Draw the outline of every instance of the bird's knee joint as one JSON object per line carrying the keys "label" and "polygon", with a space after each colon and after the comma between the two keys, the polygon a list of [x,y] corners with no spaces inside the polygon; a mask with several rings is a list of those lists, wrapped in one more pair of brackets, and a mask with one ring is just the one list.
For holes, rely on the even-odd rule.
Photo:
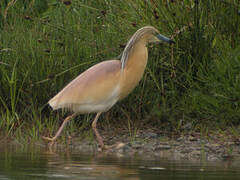
{"label": "bird's knee joint", "polygon": [[94,121],[92,124],[92,128],[96,129],[96,123]]}

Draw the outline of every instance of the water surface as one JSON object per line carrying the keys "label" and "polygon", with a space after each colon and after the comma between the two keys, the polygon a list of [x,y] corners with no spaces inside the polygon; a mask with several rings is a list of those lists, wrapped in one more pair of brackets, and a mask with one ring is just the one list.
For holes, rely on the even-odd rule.
{"label": "water surface", "polygon": [[7,146],[0,146],[0,180],[20,179],[31,180],[49,179],[52,180],[68,180],[66,179],[83,180],[158,180],[162,179],[167,180],[205,179],[211,180],[212,179],[240,179],[240,163],[238,160],[232,161],[222,161],[214,162],[198,161],[194,162],[185,160],[172,160],[165,158],[160,158],[156,159],[153,157],[147,158],[142,155],[125,156],[121,154],[117,154],[111,155],[103,153],[81,153],[72,149],[62,149],[55,153],[51,153],[45,148],[36,145],[31,147]]}

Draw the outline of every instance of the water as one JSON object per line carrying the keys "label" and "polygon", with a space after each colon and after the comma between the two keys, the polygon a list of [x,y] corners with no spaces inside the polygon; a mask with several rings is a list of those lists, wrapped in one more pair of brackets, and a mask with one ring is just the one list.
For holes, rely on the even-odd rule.
{"label": "water", "polygon": [[83,154],[73,150],[64,149],[55,153],[50,153],[44,148],[36,146],[29,148],[6,146],[0,147],[0,180],[20,179],[29,180],[38,180],[42,179],[57,180],[136,180],[168,180],[205,179],[211,180],[214,179],[218,180],[221,179],[240,179],[240,161],[229,161],[207,162],[194,162],[179,160],[170,160],[165,158],[157,159],[134,155],[135,156],[111,155],[102,153],[90,154]]}

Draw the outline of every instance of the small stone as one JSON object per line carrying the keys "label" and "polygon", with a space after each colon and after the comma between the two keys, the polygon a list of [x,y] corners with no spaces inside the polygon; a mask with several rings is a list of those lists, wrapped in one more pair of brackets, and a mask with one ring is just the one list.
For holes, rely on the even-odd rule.
{"label": "small stone", "polygon": [[179,142],[175,142],[171,145],[175,146],[179,146],[181,144]]}
{"label": "small stone", "polygon": [[157,136],[157,134],[156,133],[148,132],[146,134],[145,132],[145,137],[152,138],[156,138]]}
{"label": "small stone", "polygon": [[157,146],[154,150],[166,150],[171,149],[171,146],[169,145],[165,145],[161,144]]}
{"label": "small stone", "polygon": [[194,156],[200,156],[201,152],[197,150],[195,150],[191,152],[191,155]]}
{"label": "small stone", "polygon": [[192,149],[182,149],[180,152],[185,154],[189,153],[193,151]]}
{"label": "small stone", "polygon": [[179,142],[184,140],[184,137],[181,137],[177,138],[177,141]]}
{"label": "small stone", "polygon": [[217,156],[213,155],[209,155],[207,159],[209,161],[217,161],[219,158]]}
{"label": "small stone", "polygon": [[161,142],[158,144],[163,145],[169,145],[169,143],[167,142]]}
{"label": "small stone", "polygon": [[197,138],[193,136],[189,136],[188,139],[190,141],[197,141]]}
{"label": "small stone", "polygon": [[198,146],[197,148],[196,146],[196,150],[202,150],[202,147]]}
{"label": "small stone", "polygon": [[236,143],[232,142],[227,142],[227,145],[234,145]]}

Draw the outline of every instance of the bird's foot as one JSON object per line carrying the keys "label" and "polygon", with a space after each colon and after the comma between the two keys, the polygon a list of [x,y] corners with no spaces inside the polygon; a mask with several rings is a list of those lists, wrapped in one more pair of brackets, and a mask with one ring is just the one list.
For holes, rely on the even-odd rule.
{"label": "bird's foot", "polygon": [[53,138],[42,136],[43,139],[47,141],[49,141],[48,146],[51,148],[55,142],[55,139],[57,138]]}
{"label": "bird's foot", "polygon": [[105,151],[106,149],[106,151],[115,149],[116,150],[121,148],[125,146],[125,144],[120,142],[119,142],[117,143],[116,143],[112,145],[104,145],[102,146],[100,151]]}

